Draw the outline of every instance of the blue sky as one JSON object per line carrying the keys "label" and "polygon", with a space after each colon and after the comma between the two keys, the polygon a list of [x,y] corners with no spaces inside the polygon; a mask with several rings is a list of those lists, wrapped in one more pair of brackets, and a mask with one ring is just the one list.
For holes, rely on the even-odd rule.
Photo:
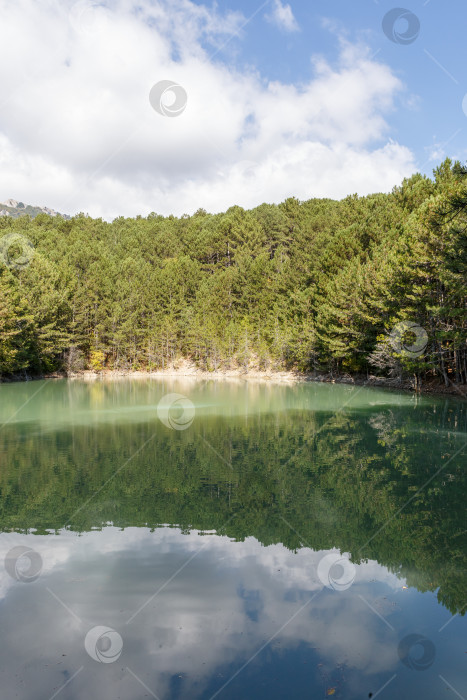
{"label": "blue sky", "polygon": [[[219,60],[257,67],[264,79],[299,83],[308,81],[313,74],[313,67],[310,61],[310,54],[321,54],[331,62],[335,61],[338,51],[338,36],[344,36],[351,42],[360,42],[369,47],[376,60],[389,65],[405,84],[406,92],[397,103],[394,113],[388,117],[392,138],[409,146],[416,155],[417,167],[429,175],[441,157],[467,159],[467,114],[463,112],[462,102],[467,93],[467,78],[464,73],[467,62],[467,3],[463,0],[451,0],[446,5],[438,0],[417,0],[400,6],[416,14],[420,23],[420,34],[412,44],[400,45],[392,42],[383,34],[382,21],[387,12],[399,5],[392,0],[362,0],[352,3],[347,0],[292,0],[289,4],[297,25],[297,31],[281,31],[276,23],[265,22],[263,11],[255,16],[244,28],[233,49],[231,43],[215,58]],[[262,3],[255,4],[248,0],[218,0],[218,8],[242,11],[249,18]],[[265,13],[275,3],[269,3],[265,8]]]}
{"label": "blue sky", "polygon": [[70,214],[82,211],[111,220],[118,215],[190,213],[201,207],[220,212],[237,203],[248,208],[264,202],[281,202],[288,196],[340,198],[355,192],[361,195],[389,190],[417,170],[428,174],[446,157],[467,160],[467,80],[464,76],[467,6],[463,0],[451,0],[448,9],[437,0],[416,0],[398,11],[391,0],[268,0],[220,0],[215,4],[192,0],[15,0],[0,0],[0,105],[0,202],[10,198],[49,206]]}

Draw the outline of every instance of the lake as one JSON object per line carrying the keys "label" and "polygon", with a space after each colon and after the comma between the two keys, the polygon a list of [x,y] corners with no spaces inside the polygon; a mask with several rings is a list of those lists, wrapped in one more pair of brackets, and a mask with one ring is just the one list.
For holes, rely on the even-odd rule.
{"label": "lake", "polygon": [[33,700],[235,699],[389,698],[467,699],[467,541],[466,490],[467,403],[459,399],[423,397],[372,388],[312,383],[276,384],[167,378],[89,382],[56,380],[0,385],[0,413],[1,697]]}

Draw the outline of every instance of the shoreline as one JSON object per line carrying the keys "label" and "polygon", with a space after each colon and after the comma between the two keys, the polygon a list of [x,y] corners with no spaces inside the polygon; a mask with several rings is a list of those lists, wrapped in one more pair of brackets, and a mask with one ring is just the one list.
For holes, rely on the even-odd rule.
{"label": "shoreline", "polygon": [[[171,368],[153,371],[134,371],[108,370],[101,372],[97,372],[86,370],[75,375],[69,375],[68,379],[80,379],[84,381],[95,381],[96,379],[113,380],[120,378],[138,379],[151,378],[192,378],[202,380],[217,380],[256,381],[269,383],[292,384],[309,382],[363,386],[415,393],[411,380],[397,381],[372,375],[368,378],[358,375],[331,375],[326,373],[272,370],[228,370],[206,371],[193,366],[189,368]],[[432,381],[421,384],[421,394],[429,394],[451,396],[467,399],[467,387],[452,384],[446,387],[442,381]]]}
{"label": "shoreline", "polygon": [[[371,375],[367,377],[360,375],[332,375],[327,373],[309,372],[301,372],[294,370],[221,369],[214,371],[202,370],[192,363],[185,361],[164,369],[154,370],[84,370],[68,374],[64,372],[47,374],[36,377],[13,377],[9,379],[1,379],[0,383],[6,382],[27,381],[37,379],[63,379],[78,380],[90,382],[100,380],[163,378],[190,378],[201,380],[257,381],[270,383],[291,384],[306,382],[341,384],[382,388],[415,393],[411,379],[401,381],[388,379]],[[467,399],[467,386],[452,384],[446,387],[440,379],[433,379],[428,381],[422,382],[421,391],[423,395],[429,394]]]}

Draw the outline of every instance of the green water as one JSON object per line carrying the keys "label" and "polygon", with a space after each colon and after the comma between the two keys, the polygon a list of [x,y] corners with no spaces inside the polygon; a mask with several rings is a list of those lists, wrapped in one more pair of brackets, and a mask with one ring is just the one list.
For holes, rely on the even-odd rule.
{"label": "green water", "polygon": [[461,400],[432,398],[367,388],[306,383],[293,385],[169,379],[104,382],[50,381],[0,385],[0,556],[1,698],[57,699],[222,698],[446,698],[467,697],[467,545],[466,490],[467,404]]}

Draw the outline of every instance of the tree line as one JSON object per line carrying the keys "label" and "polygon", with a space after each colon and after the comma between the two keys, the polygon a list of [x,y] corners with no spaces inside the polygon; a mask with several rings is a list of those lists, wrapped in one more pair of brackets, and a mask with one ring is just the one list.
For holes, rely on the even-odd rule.
{"label": "tree line", "polygon": [[289,198],[279,205],[263,204],[249,211],[235,205],[222,214],[209,214],[201,208],[192,216],[119,217],[111,223],[80,214],[68,220],[43,214],[15,219],[0,216],[0,376],[36,375],[61,370],[72,372],[82,369],[158,369],[188,357],[206,371],[232,367],[373,374],[397,379],[438,377],[445,383],[467,384],[467,173],[462,166],[447,159],[433,171],[432,178],[417,173],[387,194],[351,195],[342,200]]}

